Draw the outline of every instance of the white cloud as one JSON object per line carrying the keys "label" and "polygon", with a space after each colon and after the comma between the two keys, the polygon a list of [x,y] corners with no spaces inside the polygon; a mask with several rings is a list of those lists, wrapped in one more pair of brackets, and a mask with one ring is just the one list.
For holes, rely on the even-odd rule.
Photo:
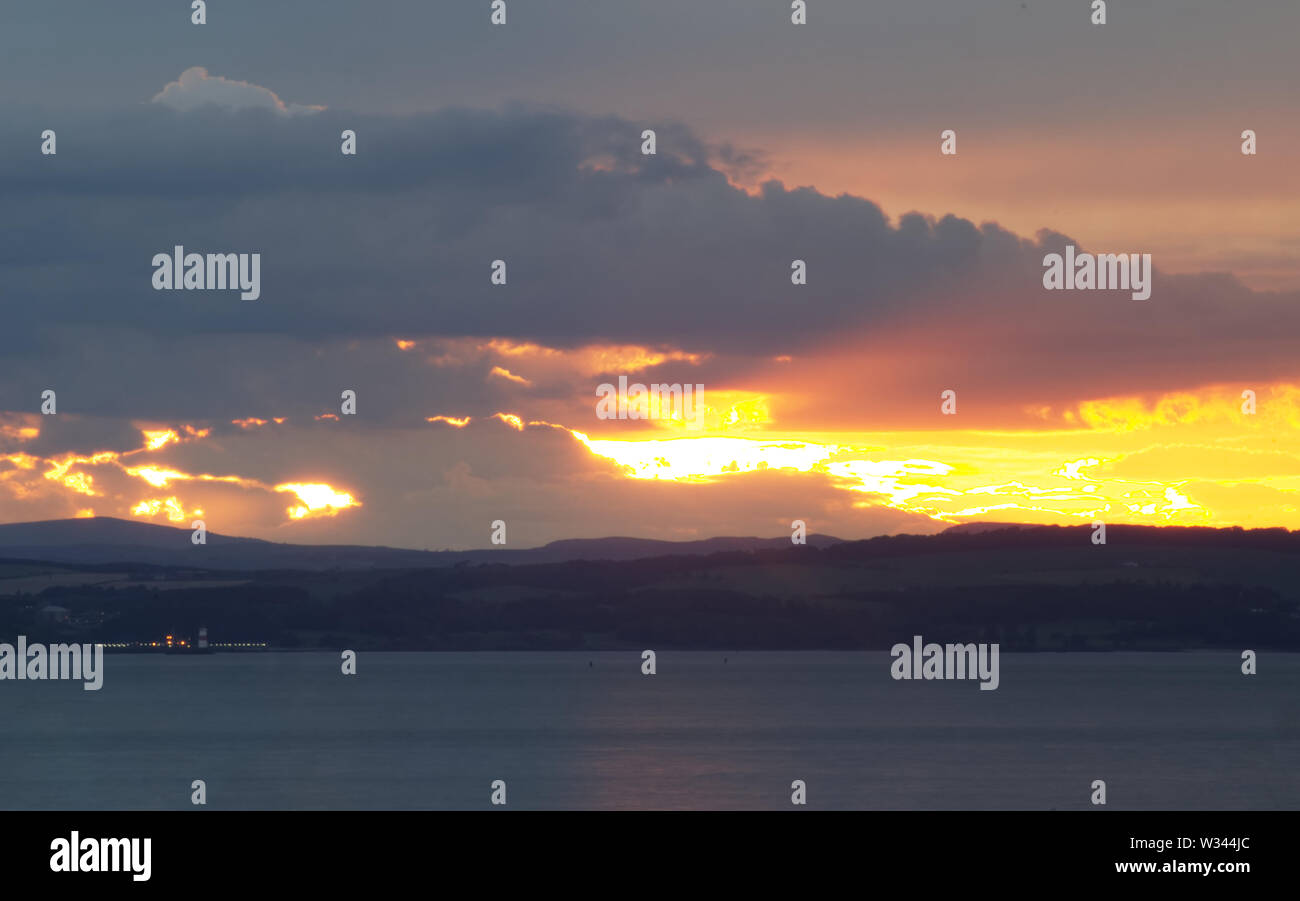
{"label": "white cloud", "polygon": [[176,81],[168,83],[163,90],[153,97],[151,101],[182,111],[190,111],[210,104],[233,110],[254,108],[265,109],[287,116],[310,114],[324,110],[325,106],[313,105],[286,104],[272,90],[248,82],[231,80],[223,77],[210,75],[205,68],[196,66],[185,70]]}

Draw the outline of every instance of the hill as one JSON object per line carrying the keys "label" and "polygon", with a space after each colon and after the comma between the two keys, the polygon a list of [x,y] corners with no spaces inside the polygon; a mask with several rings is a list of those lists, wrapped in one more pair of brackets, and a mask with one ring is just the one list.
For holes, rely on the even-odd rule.
{"label": "hill", "polygon": [[[722,537],[681,542],[619,537],[561,540],[533,549],[502,548],[470,551],[427,551],[376,546],[334,545],[301,545],[230,536],[208,531],[206,545],[193,545],[190,530],[107,517],[0,524],[0,559],[41,561],[77,565],[134,564],[225,571],[284,570],[321,571],[445,567],[465,563],[553,563],[574,560],[627,560],[666,555],[702,555],[721,551],[766,549],[789,546],[789,538]],[[828,546],[841,541],[831,536],[810,535],[807,540],[811,546]]]}
{"label": "hill", "polygon": [[[918,633],[936,642],[997,641],[1007,651],[1219,648],[1238,656],[1243,648],[1300,651],[1300,531],[1162,527],[1110,526],[1106,545],[1094,545],[1090,527],[1048,527],[898,536],[806,546],[730,539],[685,543],[688,551],[650,557],[510,564],[488,551],[489,562],[372,569],[266,569],[239,571],[186,567],[0,560],[0,635],[27,635],[31,640],[137,641],[208,626],[215,642],[266,642],[279,647],[392,650],[728,648],[735,649],[885,649]],[[608,538],[597,542],[561,542],[546,553],[634,555],[679,544]],[[134,533],[109,524],[132,553],[141,547]],[[356,552],[421,553],[363,548]],[[50,525],[45,538],[67,534]],[[701,547],[731,548],[700,554]]]}

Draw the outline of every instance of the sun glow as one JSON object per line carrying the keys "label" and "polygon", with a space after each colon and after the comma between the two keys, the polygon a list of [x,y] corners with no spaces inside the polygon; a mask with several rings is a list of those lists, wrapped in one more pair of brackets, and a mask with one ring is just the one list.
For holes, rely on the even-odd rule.
{"label": "sun glow", "polygon": [[591,453],[617,463],[627,478],[698,482],[730,478],[763,478],[764,473],[783,471],[823,480],[862,497],[857,506],[885,506],[949,523],[992,518],[1031,523],[1073,523],[1093,521],[1186,525],[1300,526],[1300,390],[1290,385],[1273,385],[1251,392],[1225,386],[1145,398],[1102,398],[1056,413],[1045,407],[1038,418],[1068,427],[1013,430],[886,431],[869,433],[778,434],[769,409],[744,437],[717,429],[665,439],[643,430],[635,438],[597,437],[569,430]]}
{"label": "sun glow", "polygon": [[803,472],[812,471],[828,458],[833,449],[826,446],[795,441],[763,440],[732,437],[711,437],[635,440],[595,440],[580,432],[571,433],[594,453],[619,463],[629,477],[641,479],[703,480],[725,474],[776,469],[790,469]]}
{"label": "sun glow", "polygon": [[290,518],[296,520],[319,516],[336,516],[341,510],[362,506],[350,493],[339,491],[327,484],[317,483],[288,483],[275,486],[276,492],[291,492],[297,496],[301,503],[286,510]]}
{"label": "sun glow", "polygon": [[142,430],[142,434],[145,444],[146,450],[157,450],[171,443],[178,443],[179,437],[175,431],[168,429],[162,430]]}
{"label": "sun glow", "polygon": [[[132,516],[151,518],[163,513],[169,521],[176,523],[184,522],[188,518],[181,502],[177,497],[172,497],[150,499],[139,502],[131,511]],[[202,514],[200,510],[194,510],[191,515],[197,516]]]}

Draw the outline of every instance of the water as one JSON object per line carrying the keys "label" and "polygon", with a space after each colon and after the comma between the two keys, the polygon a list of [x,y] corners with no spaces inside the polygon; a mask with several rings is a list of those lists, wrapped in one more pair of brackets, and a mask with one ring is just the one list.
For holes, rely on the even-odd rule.
{"label": "water", "polygon": [[361,653],[356,676],[342,676],[336,653],[217,654],[207,657],[108,655],[102,691],[83,691],[79,682],[0,682],[0,809],[161,809],[190,807],[191,781],[205,779],[209,809],[484,809],[495,779],[506,780],[509,808],[790,809],[791,781],[805,780],[810,808],[923,809],[1076,809],[1088,807],[1093,779],[1106,780],[1108,808],[1300,809],[1300,655],[1263,653],[1257,676],[1242,676],[1237,653],[1002,654],[1000,689],[983,692],[972,682],[894,682],[886,653],[796,652],[662,652],[656,676],[641,675],[639,652]]}

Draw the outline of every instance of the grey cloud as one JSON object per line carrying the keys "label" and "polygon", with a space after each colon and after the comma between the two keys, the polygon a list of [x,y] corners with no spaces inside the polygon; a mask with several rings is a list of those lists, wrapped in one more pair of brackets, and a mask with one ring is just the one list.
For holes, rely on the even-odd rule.
{"label": "grey cloud", "polygon": [[[983,264],[981,234],[968,222],[906,217],[893,229],[873,203],[768,183],[757,197],[734,188],[712,163],[719,151],[672,122],[659,127],[659,155],[640,156],[640,126],[627,121],[516,107],[498,112],[461,110],[403,119],[377,119],[326,112],[306,119],[281,118],[265,111],[177,113],[148,109],[63,127],[58,157],[23,154],[0,161],[0,187],[11,200],[2,235],[11,251],[2,261],[6,284],[26,300],[13,311],[9,339],[22,341],[41,321],[84,322],[169,334],[223,331],[304,335],[499,334],[571,344],[600,339],[687,343],[697,335],[720,347],[771,349],[867,323],[953,275],[967,278]],[[178,244],[197,252],[259,252],[263,261],[263,299],[248,304],[214,293],[154,292],[149,261]],[[791,258],[806,258],[814,271],[806,290],[793,291],[788,276]],[[338,154],[338,134],[345,126],[357,130],[361,151],[355,159]],[[39,132],[36,122],[8,122],[2,139],[17,144]],[[499,257],[511,266],[509,287],[489,286],[488,264]]]}
{"label": "grey cloud", "polygon": [[[1198,360],[1197,380],[1278,377],[1294,373],[1289,344],[1298,336],[1295,296],[1250,292],[1228,276],[1161,276],[1151,301],[1134,302],[1125,295],[1042,291],[1042,254],[1072,241],[1051,231],[1028,240],[990,223],[906,214],[893,223],[869,200],[767,183],[753,196],[731,185],[719,168],[743,158],[672,122],[658,123],[659,155],[640,155],[640,123],[548,108],[513,106],[494,111],[457,109],[405,118],[330,112],[290,118],[263,110],[178,112],[146,107],[61,125],[58,157],[37,154],[38,119],[10,119],[0,124],[0,143],[30,151],[0,158],[0,189],[9,200],[0,227],[0,279],[7,297],[0,407],[29,410],[35,392],[55,381],[96,412],[226,419],[252,415],[312,415],[335,407],[341,387],[356,387],[377,419],[414,421],[436,413],[484,415],[510,400],[590,394],[586,382],[535,384],[528,392],[485,374],[490,365],[432,371],[416,358],[396,359],[386,343],[394,337],[493,335],[565,348],[599,341],[673,347],[719,355],[707,369],[710,385],[725,384],[776,354],[814,356],[829,345],[859,345],[869,360],[912,348],[916,358],[838,375],[840,388],[930,396],[934,378],[1002,396],[1033,371],[1036,391],[1079,392],[1078,370],[1102,363],[1086,389],[1187,385],[1187,360]],[[150,260],[178,244],[197,252],[262,253],[262,297],[243,302],[234,293],[152,290]],[[340,155],[338,135],[346,127],[358,131],[359,156]],[[501,257],[509,264],[509,285],[489,285],[489,263]],[[809,285],[791,286],[788,266],[797,257],[809,264]]]}

